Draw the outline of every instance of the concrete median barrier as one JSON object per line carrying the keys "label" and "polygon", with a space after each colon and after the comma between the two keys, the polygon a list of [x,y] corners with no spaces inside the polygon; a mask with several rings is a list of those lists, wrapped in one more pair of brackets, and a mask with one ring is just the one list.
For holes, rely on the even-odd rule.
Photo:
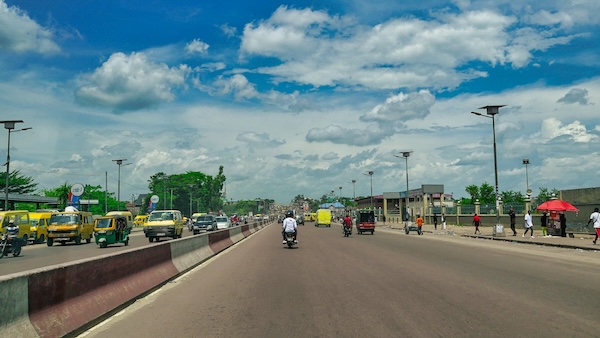
{"label": "concrete median barrier", "polygon": [[233,241],[230,239],[228,230],[223,230],[219,231],[213,232],[208,233],[210,249],[216,254],[224,250],[230,246],[233,245]]}
{"label": "concrete median barrier", "polygon": [[170,242],[172,260],[174,265],[175,265],[180,273],[184,272],[194,267],[215,255],[209,244],[209,236],[204,234],[199,236],[188,237],[178,240]]}
{"label": "concrete median barrier", "polygon": [[0,277],[0,332],[2,337],[58,337],[79,332],[94,325],[141,297],[227,248],[249,236],[253,229],[262,229],[262,225],[250,224],[246,231],[241,227],[156,244],[120,252]]}

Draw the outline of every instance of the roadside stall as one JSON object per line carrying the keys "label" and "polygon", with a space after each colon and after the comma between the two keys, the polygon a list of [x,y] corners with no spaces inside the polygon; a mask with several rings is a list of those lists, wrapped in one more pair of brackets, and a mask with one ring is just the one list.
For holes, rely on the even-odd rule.
{"label": "roadside stall", "polygon": [[547,230],[549,235],[554,236],[561,236],[561,232],[560,215],[561,212],[572,211],[576,212],[580,211],[568,202],[556,199],[552,199],[543,203],[538,206],[536,210],[549,213],[548,219]]}

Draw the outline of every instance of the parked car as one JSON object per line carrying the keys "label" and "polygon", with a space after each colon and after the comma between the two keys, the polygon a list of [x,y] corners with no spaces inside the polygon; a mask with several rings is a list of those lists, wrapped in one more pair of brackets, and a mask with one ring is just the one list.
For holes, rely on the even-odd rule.
{"label": "parked car", "polygon": [[216,226],[218,230],[222,229],[226,229],[232,226],[227,216],[217,216],[216,219]]}
{"label": "parked car", "polygon": [[284,217],[285,216],[279,215],[278,218],[278,223],[283,223]]}
{"label": "parked car", "polygon": [[296,217],[297,224],[300,225],[304,225],[304,219],[303,215],[298,214]]}
{"label": "parked car", "polygon": [[201,215],[203,216],[198,216],[193,226],[193,234],[195,235],[201,233],[199,232],[212,231],[217,230],[217,221],[215,216],[213,215]]}

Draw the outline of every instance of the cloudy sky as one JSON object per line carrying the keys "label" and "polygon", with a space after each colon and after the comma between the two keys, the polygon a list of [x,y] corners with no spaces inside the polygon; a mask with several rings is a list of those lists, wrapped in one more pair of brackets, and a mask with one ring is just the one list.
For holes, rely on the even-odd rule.
{"label": "cloudy sky", "polygon": [[[407,150],[414,151],[408,159],[410,188],[426,184],[444,184],[446,192],[458,197],[466,196],[465,185],[494,182],[492,120],[469,113],[487,105],[506,105],[495,118],[500,191],[526,189],[526,171],[521,159],[529,158],[529,185],[536,195],[540,187],[564,189],[600,186],[600,3],[596,0],[374,1],[370,0],[286,1],[194,1],[190,0],[68,1],[0,0],[0,120],[25,120],[19,127],[34,129],[11,134],[11,168],[34,178],[41,188],[54,188],[66,182],[105,186],[106,172],[110,191],[116,192],[118,168],[113,159],[125,159],[132,164],[121,168],[121,199],[148,192],[147,181],[152,174],[162,171],[171,174],[200,171],[214,176],[223,164],[228,199],[270,198],[285,204],[298,194],[317,198],[332,191],[348,196],[370,195],[369,171],[373,171],[373,194],[406,190],[405,159],[393,156]],[[0,150],[0,156],[6,157],[6,144]]]}

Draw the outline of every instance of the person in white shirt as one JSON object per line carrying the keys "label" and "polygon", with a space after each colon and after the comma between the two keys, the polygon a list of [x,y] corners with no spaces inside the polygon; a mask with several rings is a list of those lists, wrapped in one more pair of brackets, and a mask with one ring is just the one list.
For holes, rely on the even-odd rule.
{"label": "person in white shirt", "polygon": [[282,224],[282,228],[283,244],[287,244],[286,237],[286,233],[293,233],[294,235],[294,242],[297,243],[297,223],[294,217],[292,212],[288,211],[287,213],[286,211],[286,217],[283,221]]}
{"label": "person in white shirt", "polygon": [[522,237],[526,237],[525,236],[530,229],[531,232],[531,238],[534,238],[533,233],[533,226],[531,213],[530,209],[525,215],[524,219],[525,223],[525,231]]}
{"label": "person in white shirt", "polygon": [[591,214],[587,224],[589,226],[590,223],[593,222],[593,224],[595,232],[595,238],[593,241],[593,245],[594,243],[595,245],[597,240],[600,235],[600,217],[599,208],[595,208],[593,213]]}

